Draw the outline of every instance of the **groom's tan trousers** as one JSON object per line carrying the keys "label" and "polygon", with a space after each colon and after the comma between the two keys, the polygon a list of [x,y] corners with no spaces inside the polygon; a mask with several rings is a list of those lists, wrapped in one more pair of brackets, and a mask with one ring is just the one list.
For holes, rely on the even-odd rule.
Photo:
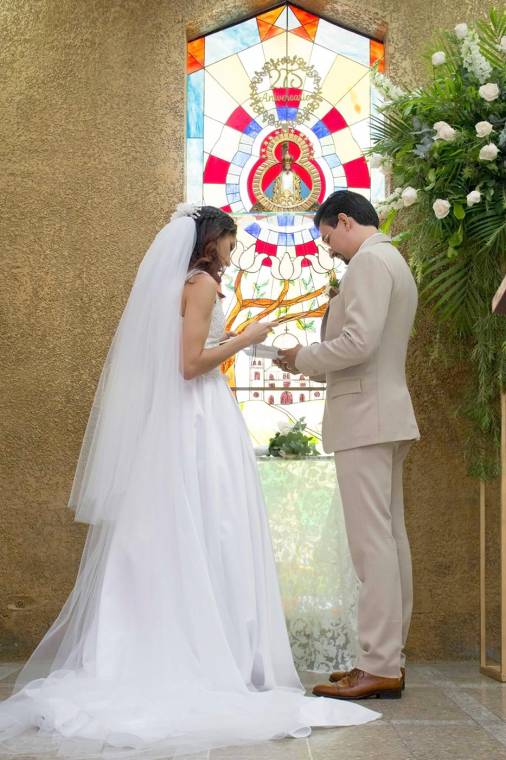
{"label": "groom's tan trousers", "polygon": [[403,480],[403,464],[412,441],[379,444],[335,452],[336,472],[343,505],[345,522],[353,565],[360,582],[358,613],[359,658],[356,667],[375,675],[398,678],[400,670],[405,664],[404,650],[409,628],[412,610],[412,573],[410,549],[404,521]]}

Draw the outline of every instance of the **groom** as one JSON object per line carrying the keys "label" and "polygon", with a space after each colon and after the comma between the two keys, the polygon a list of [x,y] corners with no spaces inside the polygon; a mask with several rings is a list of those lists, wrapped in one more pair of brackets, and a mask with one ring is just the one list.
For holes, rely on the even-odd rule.
{"label": "groom", "polygon": [[412,610],[412,578],[410,550],[404,522],[403,485],[403,463],[413,440],[420,438],[405,377],[406,352],[417,306],[417,289],[408,265],[386,235],[378,231],[379,219],[371,203],[359,194],[349,191],[338,191],[329,196],[316,213],[314,221],[331,255],[349,262],[337,296],[331,299],[323,328],[322,342],[306,347],[300,345],[280,352],[280,367],[328,383],[323,421],[323,447],[326,452],[333,452],[352,559],[360,584],[358,611],[359,658],[353,671],[332,673],[329,685],[317,685],[312,692],[316,695],[344,699],[359,699],[373,696],[399,698],[404,685],[405,669],[404,651]]}

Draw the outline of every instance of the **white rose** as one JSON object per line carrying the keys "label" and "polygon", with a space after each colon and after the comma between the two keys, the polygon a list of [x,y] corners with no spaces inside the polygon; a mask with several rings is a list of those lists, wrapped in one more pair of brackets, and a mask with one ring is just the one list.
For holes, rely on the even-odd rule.
{"label": "white rose", "polygon": [[436,132],[436,139],[441,139],[450,142],[456,139],[456,130],[447,123],[443,121],[439,121],[433,124],[433,128]]}
{"label": "white rose", "polygon": [[479,160],[491,161],[495,160],[498,154],[499,150],[497,146],[493,143],[489,143],[482,147],[479,153]]}
{"label": "white rose", "polygon": [[435,215],[438,219],[442,219],[449,215],[451,205],[448,200],[438,198],[434,203],[432,207]]}
{"label": "white rose", "polygon": [[456,25],[454,29],[456,36],[460,39],[462,39],[466,37],[468,32],[468,27],[466,23],[461,23]]}
{"label": "white rose", "polygon": [[490,82],[483,85],[479,87],[479,94],[482,98],[488,102],[491,102],[499,97],[500,91],[498,85]]}
{"label": "white rose", "polygon": [[444,64],[446,61],[446,56],[444,52],[442,51],[438,51],[433,54],[431,59],[433,67],[434,66],[438,66]]}
{"label": "white rose", "polygon": [[500,49],[504,52],[506,52],[506,35],[504,36],[502,36],[500,42]]}
{"label": "white rose", "polygon": [[414,204],[417,200],[417,190],[411,186],[407,186],[403,191],[401,195],[404,207],[408,207]]}
{"label": "white rose", "polygon": [[278,424],[278,429],[280,433],[284,435],[291,431],[293,427],[293,426],[290,422],[286,421],[280,421]]}
{"label": "white rose", "polygon": [[373,153],[370,157],[370,164],[371,168],[376,168],[374,169],[380,168],[382,167],[384,159],[383,155],[378,153]]}
{"label": "white rose", "polygon": [[493,130],[493,126],[490,122],[486,121],[481,121],[476,123],[475,127],[476,133],[478,137],[485,137],[489,135]]}
{"label": "white rose", "polygon": [[481,200],[481,194],[479,191],[475,190],[469,193],[466,197],[467,202],[467,206],[470,207],[480,202]]}

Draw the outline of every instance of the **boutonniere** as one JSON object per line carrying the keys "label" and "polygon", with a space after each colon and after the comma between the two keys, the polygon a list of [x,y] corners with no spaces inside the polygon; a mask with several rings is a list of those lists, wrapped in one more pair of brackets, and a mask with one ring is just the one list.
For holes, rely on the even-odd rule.
{"label": "boutonniere", "polygon": [[332,269],[328,274],[328,283],[324,291],[327,296],[328,296],[329,300],[335,297],[339,292],[340,281],[337,277],[335,272],[336,271]]}

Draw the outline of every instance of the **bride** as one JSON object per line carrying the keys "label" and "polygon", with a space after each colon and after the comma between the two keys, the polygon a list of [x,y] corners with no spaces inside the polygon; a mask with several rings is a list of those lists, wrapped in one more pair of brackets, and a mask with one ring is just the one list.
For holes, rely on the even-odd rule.
{"label": "bride", "polygon": [[17,678],[12,696],[0,704],[0,741],[13,753],[59,754],[77,757],[162,757],[289,736],[307,737],[311,727],[362,724],[381,716],[350,702],[305,697],[291,657],[265,511],[253,452],[241,413],[220,371],[220,364],[243,348],[262,341],[273,325],[255,323],[223,343],[225,323],[218,284],[235,245],[236,227],[232,218],[218,209],[180,204],[170,223],[159,232],[142,261],[103,368],[88,423],[69,502],[77,520],[91,524],[75,585],[60,613]]}

